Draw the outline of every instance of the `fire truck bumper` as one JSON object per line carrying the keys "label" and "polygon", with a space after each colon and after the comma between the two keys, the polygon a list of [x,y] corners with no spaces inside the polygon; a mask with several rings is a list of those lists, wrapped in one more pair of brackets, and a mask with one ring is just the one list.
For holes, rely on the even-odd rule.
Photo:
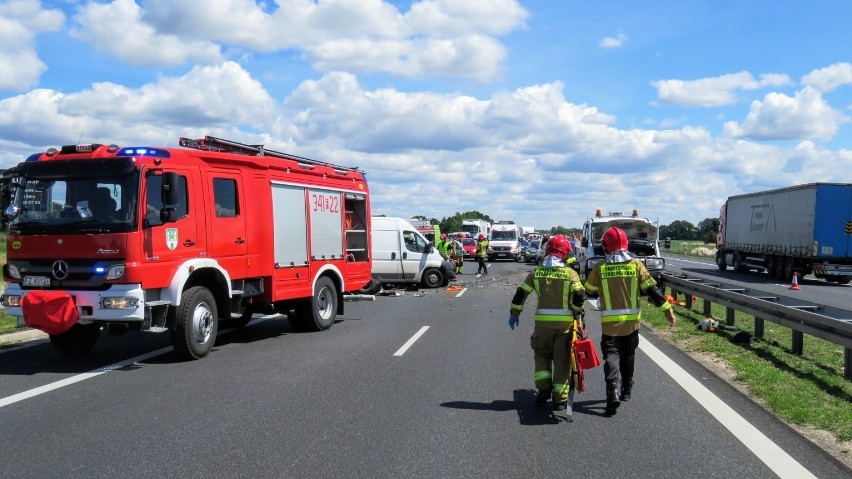
{"label": "fire truck bumper", "polygon": [[[119,285],[113,285],[106,291],[90,291],[70,290],[66,291],[73,299],[79,313],[79,323],[88,324],[95,321],[100,322],[142,322],[145,317],[145,296],[140,284],[123,284]],[[28,291],[20,288],[19,284],[15,283],[8,285],[0,300],[5,309],[5,313],[11,316],[22,317],[21,301]]]}

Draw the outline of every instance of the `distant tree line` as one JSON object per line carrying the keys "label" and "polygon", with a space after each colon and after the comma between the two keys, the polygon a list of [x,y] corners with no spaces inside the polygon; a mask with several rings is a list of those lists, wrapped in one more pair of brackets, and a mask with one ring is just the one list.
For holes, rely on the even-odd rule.
{"label": "distant tree line", "polygon": [[699,222],[697,226],[685,220],[677,220],[668,225],[660,225],[660,239],[669,238],[679,240],[698,240],[707,243],[715,243],[720,222],[718,218],[706,218]]}

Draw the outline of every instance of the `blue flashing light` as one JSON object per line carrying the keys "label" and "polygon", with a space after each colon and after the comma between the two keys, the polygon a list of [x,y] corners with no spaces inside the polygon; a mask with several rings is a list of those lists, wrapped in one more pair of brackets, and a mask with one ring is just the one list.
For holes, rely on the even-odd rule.
{"label": "blue flashing light", "polygon": [[24,161],[30,162],[31,161],[37,161],[38,159],[41,155],[41,153],[36,153],[31,155]]}
{"label": "blue flashing light", "polygon": [[96,273],[100,274],[105,273],[106,269],[107,268],[101,267],[96,267],[95,270]]}
{"label": "blue flashing light", "polygon": [[145,147],[125,147],[118,152],[117,156],[149,157],[170,158],[170,152],[164,149]]}

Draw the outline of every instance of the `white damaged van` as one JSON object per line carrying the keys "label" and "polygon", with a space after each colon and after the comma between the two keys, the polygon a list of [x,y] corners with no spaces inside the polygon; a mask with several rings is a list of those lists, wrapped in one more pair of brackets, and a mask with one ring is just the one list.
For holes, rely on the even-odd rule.
{"label": "white damaged van", "polygon": [[433,244],[428,241],[414,226],[404,219],[392,217],[373,216],[371,223],[371,241],[372,275],[375,284],[388,284],[421,283],[424,287],[435,288],[442,286],[455,279],[454,269],[451,263],[444,260]]}

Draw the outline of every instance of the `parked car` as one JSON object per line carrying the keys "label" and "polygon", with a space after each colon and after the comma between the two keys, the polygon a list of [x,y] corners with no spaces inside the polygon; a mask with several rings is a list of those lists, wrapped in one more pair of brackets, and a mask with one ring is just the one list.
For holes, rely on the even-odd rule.
{"label": "parked car", "polygon": [[463,238],[462,243],[464,251],[464,258],[473,258],[475,254],[476,250],[477,244],[476,240],[469,238]]}
{"label": "parked car", "polygon": [[540,240],[531,240],[524,251],[524,259],[525,263],[535,262],[537,265],[543,257],[543,251],[541,248]]}

